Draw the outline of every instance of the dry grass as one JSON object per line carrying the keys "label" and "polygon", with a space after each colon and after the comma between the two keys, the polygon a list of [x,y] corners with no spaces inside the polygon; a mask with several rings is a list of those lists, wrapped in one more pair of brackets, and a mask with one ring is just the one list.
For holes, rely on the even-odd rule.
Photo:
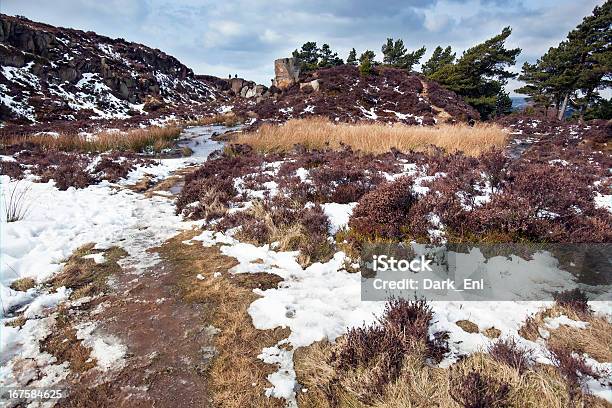
{"label": "dry grass", "polygon": [[308,148],[330,148],[337,149],[345,145],[367,153],[384,153],[393,148],[403,151],[428,151],[432,145],[441,148],[450,153],[461,151],[468,155],[475,156],[494,147],[500,148],[505,145],[506,137],[499,126],[492,124],[478,124],[473,127],[465,125],[442,125],[433,127],[410,126],[399,124],[392,125],[367,123],[351,124],[335,124],[323,118],[291,120],[282,125],[264,124],[256,132],[238,135],[235,142],[250,145],[260,151],[287,151],[298,143]]}
{"label": "dry grass", "polygon": [[[382,394],[373,401],[364,401],[363,385],[373,373],[369,367],[361,367],[355,370],[339,371],[330,363],[335,348],[344,341],[344,336],[336,340],[336,344],[323,341],[295,351],[294,358],[298,381],[307,391],[298,393],[299,406],[323,408],[392,407],[537,407],[541,406],[562,408],[572,406],[610,407],[608,403],[584,391],[572,389],[563,372],[553,365],[538,364],[516,367],[487,353],[481,352],[470,355],[445,369],[427,364],[423,351],[417,347],[404,354],[404,362],[399,377],[387,385]],[[547,329],[551,334],[546,342],[549,347],[558,347],[581,354],[586,353],[600,362],[611,361],[612,326],[605,318],[589,315],[580,317],[570,309],[557,305],[533,316],[525,330],[528,335],[538,337],[538,327],[544,327],[544,319],[564,314],[573,319],[589,322],[588,328],[580,329],[563,326],[554,330]]]}
{"label": "dry grass", "polygon": [[[604,317],[591,314],[585,315],[579,315],[571,309],[563,306],[555,305],[528,318],[519,331],[520,336],[532,341],[536,341],[541,337],[539,328],[549,332],[549,336],[546,340],[547,344],[553,348],[563,348],[579,354],[585,353],[599,362],[612,362],[612,324]],[[561,325],[556,329],[546,328],[545,319],[559,316],[566,315],[571,319],[588,323],[587,327],[583,329]]]}
{"label": "dry grass", "polygon": [[[459,408],[464,405],[457,402],[451,395],[470,391],[465,389],[463,383],[470,373],[477,373],[490,388],[486,391],[492,392],[506,383],[508,390],[507,395],[494,406],[527,407],[567,407],[570,403],[563,378],[551,366],[539,365],[521,375],[513,368],[494,360],[486,354],[476,353],[445,369],[426,364],[418,353],[406,356],[400,377],[388,385],[383,395],[371,404],[365,404],[358,399],[359,382],[368,372],[354,372],[352,378],[340,378],[332,366],[327,363],[333,345],[326,342],[320,342],[306,348],[298,349],[295,354],[295,366],[299,381],[307,391],[298,393],[299,406],[323,408],[341,407],[346,408],[369,407],[383,408],[396,407],[438,407]],[[491,406],[489,405],[468,405],[472,406]]]}
{"label": "dry grass", "polygon": [[82,373],[96,366],[97,362],[95,358],[91,357],[91,349],[83,345],[81,340],[77,339],[76,334],[76,330],[67,314],[63,312],[59,312],[55,325],[50,334],[41,344],[41,349],[55,357],[59,363],[65,362],[69,362],[70,368],[73,372]]}
{"label": "dry grass", "polygon": [[[225,408],[260,407],[284,407],[284,401],[266,397],[262,390],[270,385],[265,377],[276,370],[274,366],[265,364],[257,357],[264,347],[269,347],[288,336],[288,329],[280,329],[261,331],[254,328],[247,310],[250,305],[258,296],[252,291],[256,286],[263,289],[274,287],[281,278],[267,274],[229,275],[226,271],[238,263],[233,259],[222,255],[216,247],[208,248],[198,245],[186,245],[181,242],[192,237],[195,232],[186,232],[171,239],[158,249],[161,256],[172,264],[178,273],[182,273],[179,285],[182,296],[186,301],[200,303],[203,307],[203,316],[207,323],[222,330],[215,336],[215,346],[218,352],[208,369],[208,379],[212,396],[212,405]],[[195,279],[196,274],[204,275],[204,280]],[[213,277],[214,272],[221,272],[223,276]]]}
{"label": "dry grass", "polygon": [[21,278],[14,281],[10,284],[10,288],[17,291],[24,291],[24,292],[36,286],[36,282],[33,278],[29,278],[28,277],[24,278]]}
{"label": "dry grass", "polygon": [[[94,244],[86,244],[75,251],[67,261],[60,273],[53,277],[50,283],[56,288],[64,286],[75,290],[71,295],[71,299],[77,299],[84,296],[92,296],[105,291],[107,287],[107,281],[110,276],[121,272],[121,268],[116,261],[127,255],[126,251],[118,247],[112,247],[103,251],[94,250]],[[105,258],[103,263],[97,264],[92,258],[83,258],[83,256],[94,254],[95,253],[103,253]]]}
{"label": "dry grass", "polygon": [[141,152],[151,150],[158,152],[171,146],[172,142],[180,135],[182,128],[177,126],[169,127],[151,127],[143,129],[134,129],[123,132],[109,131],[100,132],[93,136],[63,133],[56,136],[47,134],[9,137],[3,139],[2,143],[7,146],[27,142],[39,145],[46,149],[51,149],[69,152],[103,152],[112,150]]}

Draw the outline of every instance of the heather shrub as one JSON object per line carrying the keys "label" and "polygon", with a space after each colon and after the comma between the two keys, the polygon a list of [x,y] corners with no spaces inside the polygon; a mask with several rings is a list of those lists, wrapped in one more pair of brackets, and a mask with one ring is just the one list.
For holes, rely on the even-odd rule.
{"label": "heather shrub", "polygon": [[13,161],[6,161],[2,160],[0,163],[0,174],[9,176],[12,179],[19,179],[23,178],[23,170],[22,166],[18,163]]}
{"label": "heather shrub", "polygon": [[507,365],[517,370],[519,374],[523,374],[527,370],[528,370],[533,363],[533,359],[532,352],[518,344],[515,339],[511,338],[503,340],[499,339],[489,347],[488,352],[494,360]]}
{"label": "heather shrub", "polygon": [[96,181],[89,173],[84,170],[84,165],[78,162],[65,162],[56,167],[52,167],[43,172],[41,176],[41,182],[47,182],[52,179],[55,183],[55,186],[60,190],[66,190],[70,187],[78,188],[85,188],[90,185],[96,183]]}
{"label": "heather shrub", "polygon": [[554,345],[549,344],[548,347],[553,365],[566,381],[570,398],[574,400],[582,395],[582,385],[584,376],[589,376],[597,379],[601,376],[587,364],[584,357],[576,355],[568,348],[554,344]]}
{"label": "heather shrub", "polygon": [[176,202],[176,212],[192,219],[202,219],[209,220],[222,216],[227,210],[230,201],[236,196],[237,192],[234,187],[232,179],[203,178],[194,180],[184,186]]}
{"label": "heather shrub", "polygon": [[588,316],[591,312],[590,308],[588,304],[588,299],[586,295],[583,291],[578,288],[577,289],[562,291],[564,292],[558,292],[553,295],[556,304],[562,308],[566,308],[573,311],[579,316]]}
{"label": "heather shrub", "polygon": [[424,300],[409,301],[404,299],[392,299],[387,303],[383,315],[372,325],[350,329],[342,340],[335,345],[329,357],[329,363],[343,376],[349,376],[357,372],[364,383],[361,398],[364,402],[381,395],[388,384],[396,379],[400,374],[406,358],[415,356],[423,362],[428,359],[439,362],[448,351],[448,334],[444,332],[436,333],[431,339],[428,333],[430,323],[433,317],[433,312]]}
{"label": "heather shrub", "polygon": [[377,238],[400,239],[407,224],[409,211],[416,199],[412,190],[413,179],[405,176],[391,182],[383,183],[360,199],[350,219],[349,225],[356,233],[366,237]]}
{"label": "heather shrub", "polygon": [[233,213],[225,217],[217,226],[220,231],[240,226],[237,236],[242,240],[262,246],[276,241],[278,250],[287,251],[300,250],[300,260],[301,265],[307,265],[313,262],[329,260],[334,252],[333,247],[328,239],[329,221],[319,205],[305,206],[300,202],[288,197],[278,195],[271,198],[256,202],[247,210]]}
{"label": "heather shrub", "polygon": [[497,379],[492,375],[477,371],[471,371],[460,376],[451,377],[450,392],[452,399],[463,407],[468,408],[485,408],[504,407],[508,406],[508,399],[510,392],[510,388],[509,384],[501,380]]}
{"label": "heather shrub", "polygon": [[136,165],[142,165],[152,163],[151,160],[141,158],[132,153],[113,152],[102,156],[94,168],[93,171],[97,178],[101,180],[107,180],[111,182],[116,182],[121,179],[126,178],[129,172],[134,169]]}

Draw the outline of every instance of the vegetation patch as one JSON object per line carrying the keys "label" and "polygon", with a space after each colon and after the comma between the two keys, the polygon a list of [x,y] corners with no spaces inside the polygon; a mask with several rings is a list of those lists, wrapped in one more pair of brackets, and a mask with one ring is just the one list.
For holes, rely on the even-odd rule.
{"label": "vegetation patch", "polygon": [[[50,282],[54,289],[63,286],[74,290],[70,298],[75,299],[86,296],[93,296],[101,293],[105,291],[107,287],[107,281],[110,276],[121,272],[121,267],[116,262],[128,254],[122,248],[114,247],[104,250],[94,250],[94,244],[86,244],[75,251],[67,261],[62,271],[53,277]],[[93,258],[85,256],[93,256],[97,254],[103,255],[103,263],[97,263]]]}
{"label": "vegetation patch", "polygon": [[434,145],[449,153],[462,152],[473,157],[494,147],[501,148],[506,144],[506,137],[501,128],[493,124],[479,124],[474,126],[462,125],[439,125],[434,127],[412,126],[400,124],[390,125],[378,123],[336,124],[324,118],[312,118],[310,119],[293,119],[281,125],[264,124],[254,133],[241,134],[236,139],[236,143],[247,144],[259,151],[268,152],[288,151],[298,144],[311,149],[342,149],[345,145],[365,153],[383,154],[393,149],[404,152],[417,151],[429,151]]}
{"label": "vegetation patch", "polygon": [[[180,294],[186,301],[201,304],[206,322],[221,330],[215,337],[215,346],[218,352],[206,372],[212,392],[212,401],[215,406],[232,407],[258,406],[275,407],[283,407],[286,403],[281,399],[269,398],[260,391],[270,385],[265,377],[275,370],[273,366],[265,364],[257,357],[263,348],[272,346],[289,335],[287,329],[279,329],[264,331],[256,330],[247,311],[250,305],[258,296],[252,291],[254,287],[268,287],[275,284],[267,275],[245,277],[228,275],[227,271],[238,263],[234,259],[222,255],[217,247],[206,248],[200,245],[186,245],[181,242],[194,236],[194,232],[185,232],[169,240],[158,249],[161,256],[172,264],[181,275],[179,286]],[[196,279],[197,274],[203,275],[204,279]],[[221,276],[215,276],[215,272],[221,272]]]}
{"label": "vegetation patch", "polygon": [[52,328],[51,333],[41,344],[41,350],[48,353],[57,358],[58,363],[68,362],[70,366],[71,371],[78,373],[82,373],[96,366],[96,359],[90,356],[92,349],[82,344],[82,340],[77,339],[76,335],[76,331],[71,320],[66,311],[60,311],[56,319],[55,326]]}
{"label": "vegetation patch", "polygon": [[11,283],[10,288],[17,291],[24,291],[24,292],[36,286],[36,281],[32,278],[21,278],[16,280]]}

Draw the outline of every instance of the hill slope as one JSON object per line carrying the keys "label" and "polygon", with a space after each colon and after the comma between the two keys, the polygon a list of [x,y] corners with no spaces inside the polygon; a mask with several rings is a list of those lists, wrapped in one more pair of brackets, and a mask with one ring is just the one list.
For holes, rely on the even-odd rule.
{"label": "hill slope", "polygon": [[386,122],[402,122],[408,124],[416,124],[431,125],[438,122],[479,120],[479,114],[454,93],[423,77],[400,69],[385,67],[376,67],[372,76],[361,76],[357,67],[345,65],[314,71],[300,77],[300,83],[294,85],[272,98],[264,100],[256,104],[242,107],[243,111],[264,121],[284,121],[291,118],[314,116],[326,116],[335,121],[352,122],[363,120],[372,120]]}
{"label": "hill slope", "polygon": [[198,106],[205,110],[207,104],[220,96],[213,84],[196,78],[193,72],[175,58],[155,49],[120,39],[113,39],[90,32],[57,27],[31,21],[21,17],[14,17],[0,14],[0,120],[23,124],[64,120],[95,119],[124,119],[141,114],[146,110],[163,110],[165,106]]}

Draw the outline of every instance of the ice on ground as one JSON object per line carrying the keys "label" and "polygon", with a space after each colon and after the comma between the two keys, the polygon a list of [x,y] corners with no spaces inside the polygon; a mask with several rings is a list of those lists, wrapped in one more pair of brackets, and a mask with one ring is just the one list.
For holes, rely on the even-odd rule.
{"label": "ice on ground", "polygon": [[95,254],[91,254],[83,256],[82,258],[87,259],[92,259],[97,264],[102,264],[106,262],[106,260],[104,256],[104,253],[93,253]]}
{"label": "ice on ground", "polygon": [[76,326],[76,335],[77,339],[82,340],[84,345],[91,348],[91,357],[95,358],[97,362],[97,366],[101,371],[116,370],[123,368],[125,364],[125,356],[127,352],[127,347],[119,342],[115,336],[102,334],[97,330],[97,324],[92,322],[87,322]]}

